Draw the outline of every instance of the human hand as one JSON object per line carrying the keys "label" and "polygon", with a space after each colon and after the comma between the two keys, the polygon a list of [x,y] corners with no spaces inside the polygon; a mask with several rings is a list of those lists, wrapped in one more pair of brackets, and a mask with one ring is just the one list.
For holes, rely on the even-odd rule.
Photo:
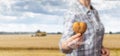
{"label": "human hand", "polygon": [[100,56],[110,56],[110,53],[109,49],[108,49],[104,47],[103,47],[101,51],[102,55]]}
{"label": "human hand", "polygon": [[83,38],[81,34],[79,33],[75,35],[73,35],[73,36],[69,38],[65,41],[62,43],[62,48],[67,50],[71,49],[75,49],[79,47],[81,42],[82,42],[82,38]]}

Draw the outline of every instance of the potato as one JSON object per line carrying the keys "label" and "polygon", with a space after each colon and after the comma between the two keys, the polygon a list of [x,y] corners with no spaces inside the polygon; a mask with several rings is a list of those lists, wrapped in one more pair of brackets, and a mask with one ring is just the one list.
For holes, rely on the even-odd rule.
{"label": "potato", "polygon": [[83,34],[86,30],[87,28],[87,24],[84,22],[74,22],[73,25],[73,30],[75,33],[79,33]]}

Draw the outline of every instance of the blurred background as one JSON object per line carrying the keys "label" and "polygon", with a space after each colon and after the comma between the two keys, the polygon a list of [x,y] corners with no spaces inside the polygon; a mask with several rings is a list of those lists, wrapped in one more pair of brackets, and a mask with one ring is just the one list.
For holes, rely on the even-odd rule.
{"label": "blurred background", "polygon": [[[64,17],[64,13],[66,12],[69,5],[68,1],[71,2],[73,1],[61,0],[22,0],[0,0],[0,56],[65,56],[64,54],[60,52],[58,46],[59,40],[61,37],[63,30]],[[120,54],[120,33],[120,22],[119,24],[120,18],[120,1],[118,0],[99,0],[101,1],[95,0],[90,0],[92,1],[92,5],[98,10],[101,20],[105,27],[105,34],[104,41],[103,43],[105,47],[109,48],[111,53],[110,55],[113,56],[119,56]]]}

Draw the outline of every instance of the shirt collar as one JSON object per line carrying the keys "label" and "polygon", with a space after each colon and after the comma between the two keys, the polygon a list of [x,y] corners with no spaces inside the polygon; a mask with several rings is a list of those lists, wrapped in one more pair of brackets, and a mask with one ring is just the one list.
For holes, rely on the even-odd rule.
{"label": "shirt collar", "polygon": [[[92,11],[90,10],[86,7],[83,5],[77,0],[77,2],[76,2],[80,11],[80,13],[86,14],[90,11]],[[93,11],[94,10],[93,6],[91,4],[92,9]]]}

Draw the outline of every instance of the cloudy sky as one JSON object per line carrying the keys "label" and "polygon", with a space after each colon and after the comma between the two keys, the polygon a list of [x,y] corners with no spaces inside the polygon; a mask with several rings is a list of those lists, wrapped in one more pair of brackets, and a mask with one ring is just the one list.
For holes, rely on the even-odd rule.
{"label": "cloudy sky", "polygon": [[[63,19],[64,21],[63,15],[66,10],[67,10],[67,6],[65,1],[63,0],[0,0],[0,31],[9,32],[33,32],[40,29],[41,31],[50,32],[62,32],[63,30]],[[92,3],[95,8],[99,11],[100,15],[100,17],[105,26],[105,30],[107,30],[104,32],[110,32],[108,31],[116,32],[120,31],[120,22],[119,24],[120,18],[120,1],[118,0],[115,1],[111,0],[100,0],[102,1],[94,0],[95,1],[92,0]]]}

